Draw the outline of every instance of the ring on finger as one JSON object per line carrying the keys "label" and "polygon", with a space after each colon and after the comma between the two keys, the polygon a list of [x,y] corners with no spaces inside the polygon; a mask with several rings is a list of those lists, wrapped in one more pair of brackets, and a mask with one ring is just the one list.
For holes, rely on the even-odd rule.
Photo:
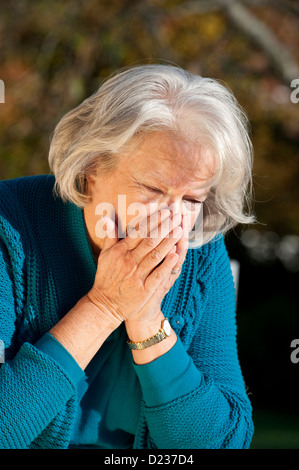
{"label": "ring on finger", "polygon": [[177,270],[173,270],[172,269],[171,274],[175,275],[179,273],[181,270],[181,268]]}

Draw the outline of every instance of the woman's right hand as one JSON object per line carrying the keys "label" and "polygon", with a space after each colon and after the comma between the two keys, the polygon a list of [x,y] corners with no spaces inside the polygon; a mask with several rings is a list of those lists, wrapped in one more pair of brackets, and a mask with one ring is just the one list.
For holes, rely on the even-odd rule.
{"label": "woman's right hand", "polygon": [[[178,260],[178,256],[175,252],[175,245],[182,236],[181,219],[181,214],[174,215],[167,209],[163,209],[160,213],[160,220],[154,225],[150,219],[153,214],[147,216],[139,222],[139,231],[134,230],[126,237],[119,241],[117,227],[111,219],[106,218],[108,235],[105,239],[103,248],[98,259],[98,264],[94,285],[87,295],[91,302],[100,308],[100,310],[114,320],[117,319],[120,323],[127,320],[132,320],[148,301],[153,297],[160,286],[169,279],[171,272]],[[146,312],[149,317],[151,312]]]}

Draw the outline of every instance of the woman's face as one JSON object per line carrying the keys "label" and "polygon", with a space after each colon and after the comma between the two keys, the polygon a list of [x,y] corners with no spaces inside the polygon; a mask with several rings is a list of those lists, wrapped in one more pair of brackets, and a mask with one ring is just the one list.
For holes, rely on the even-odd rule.
{"label": "woman's face", "polygon": [[215,169],[214,159],[211,152],[191,145],[168,134],[156,132],[145,136],[141,142],[126,153],[122,154],[116,169],[110,176],[100,174],[87,176],[91,201],[84,211],[86,223],[89,235],[94,245],[101,249],[103,242],[96,228],[98,220],[106,214],[117,222],[119,232],[124,236],[129,225],[134,225],[136,218],[152,212],[153,208],[161,205],[185,215],[190,231],[202,208],[202,204],[209,193],[209,187],[202,188],[213,176]]}

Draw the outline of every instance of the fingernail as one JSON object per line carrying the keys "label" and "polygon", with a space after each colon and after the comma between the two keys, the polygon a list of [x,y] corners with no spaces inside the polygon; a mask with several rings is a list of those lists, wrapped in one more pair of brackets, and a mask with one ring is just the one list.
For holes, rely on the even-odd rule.
{"label": "fingernail", "polygon": [[163,219],[163,220],[171,216],[169,215],[171,214],[169,210],[167,209],[163,209],[161,212],[161,219]]}
{"label": "fingernail", "polygon": [[182,228],[179,226],[178,226],[174,228],[173,233],[173,237],[176,238],[180,238],[182,234]]}

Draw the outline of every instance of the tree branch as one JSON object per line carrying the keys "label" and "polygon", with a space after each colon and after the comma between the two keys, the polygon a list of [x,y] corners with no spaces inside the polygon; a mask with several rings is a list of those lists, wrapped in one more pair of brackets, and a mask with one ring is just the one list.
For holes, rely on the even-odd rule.
{"label": "tree branch", "polygon": [[222,0],[222,4],[225,11],[230,20],[259,46],[263,49],[288,86],[294,78],[299,78],[299,66],[289,51],[276,37],[273,32],[269,29],[267,25],[257,18],[242,4],[233,0]]}
{"label": "tree branch", "polygon": [[[205,14],[209,12],[218,10],[224,12],[230,21],[248,37],[258,45],[265,53],[282,78],[285,83],[289,86],[291,82],[294,78],[299,78],[299,66],[290,52],[277,38],[268,26],[254,15],[244,4],[249,3],[248,0],[239,1],[233,0],[191,0],[184,3],[180,6],[172,9],[171,14],[180,17],[192,14]],[[258,6],[268,5],[272,2],[265,0],[251,0],[250,4]]]}

